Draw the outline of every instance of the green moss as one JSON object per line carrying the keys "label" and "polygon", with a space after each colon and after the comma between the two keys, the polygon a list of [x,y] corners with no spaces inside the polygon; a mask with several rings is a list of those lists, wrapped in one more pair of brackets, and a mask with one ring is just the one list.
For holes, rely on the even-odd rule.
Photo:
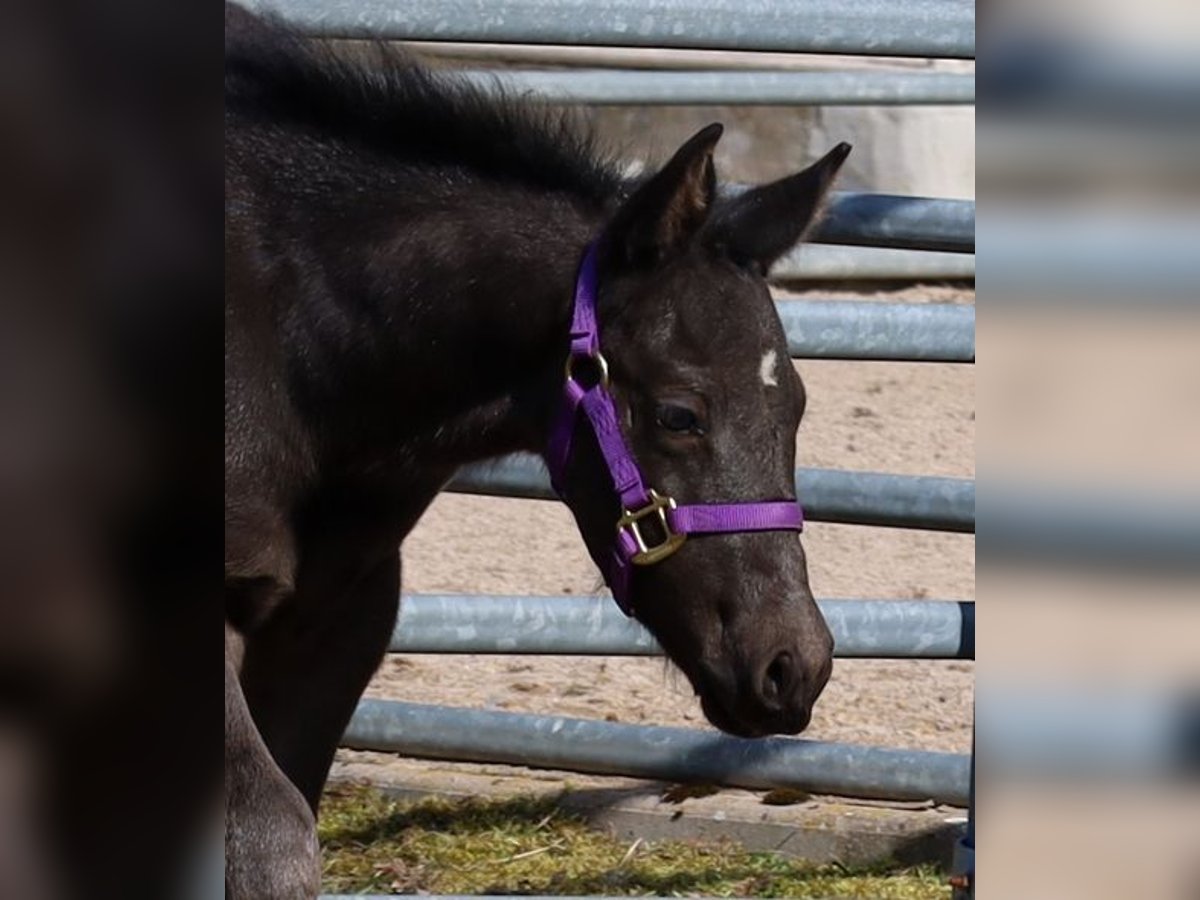
{"label": "green moss", "polygon": [[948,894],[944,876],[929,867],[880,866],[850,869],[837,865],[816,866],[770,853],[749,852],[732,843],[679,841],[627,844],[588,827],[583,820],[559,809],[556,797],[400,802],[371,787],[339,784],[329,788],[323,801],[319,830],[324,852],[324,892],[503,894],[608,894],[613,895],[811,897],[869,897],[884,900],[944,900]]}

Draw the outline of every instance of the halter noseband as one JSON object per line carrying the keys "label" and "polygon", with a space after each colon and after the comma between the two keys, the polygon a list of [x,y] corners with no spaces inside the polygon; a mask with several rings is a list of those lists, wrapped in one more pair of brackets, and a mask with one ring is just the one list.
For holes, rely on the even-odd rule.
{"label": "halter noseband", "polygon": [[[580,411],[591,425],[623,512],[616,523],[616,538],[611,558],[603,573],[617,603],[628,616],[633,614],[629,596],[631,565],[651,565],[668,557],[681,547],[689,535],[779,530],[802,531],[803,515],[798,501],[790,500],[713,504],[677,505],[674,499],[645,485],[639,468],[620,429],[616,408],[608,386],[608,365],[600,349],[596,307],[597,285],[597,242],[588,246],[577,276],[563,399],[544,455],[555,491],[566,500],[565,477],[571,455],[573,434]],[[588,362],[598,377],[593,385],[585,386],[576,379],[576,366]],[[642,523],[648,519],[657,524],[664,537],[656,543],[644,533]]]}

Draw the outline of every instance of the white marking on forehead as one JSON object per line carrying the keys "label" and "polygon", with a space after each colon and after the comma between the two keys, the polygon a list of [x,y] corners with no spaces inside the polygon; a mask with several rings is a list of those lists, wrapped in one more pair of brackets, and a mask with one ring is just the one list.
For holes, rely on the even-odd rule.
{"label": "white marking on forehead", "polygon": [[762,383],[766,386],[778,386],[776,374],[776,367],[777,355],[775,350],[771,349],[765,353],[760,363],[759,372]]}

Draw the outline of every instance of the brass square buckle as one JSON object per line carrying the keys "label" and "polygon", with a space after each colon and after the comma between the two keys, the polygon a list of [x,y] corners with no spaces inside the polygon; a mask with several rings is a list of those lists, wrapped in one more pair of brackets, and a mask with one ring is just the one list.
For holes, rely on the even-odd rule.
{"label": "brass square buckle", "polygon": [[[617,531],[628,528],[632,534],[639,550],[630,560],[636,565],[650,565],[665,559],[679,549],[686,540],[686,533],[676,533],[671,530],[667,518],[667,511],[675,508],[677,503],[670,497],[659,494],[652,488],[648,491],[650,502],[638,510],[625,510],[617,523]],[[639,526],[641,520],[655,514],[665,535],[661,542],[652,546],[648,546]]]}

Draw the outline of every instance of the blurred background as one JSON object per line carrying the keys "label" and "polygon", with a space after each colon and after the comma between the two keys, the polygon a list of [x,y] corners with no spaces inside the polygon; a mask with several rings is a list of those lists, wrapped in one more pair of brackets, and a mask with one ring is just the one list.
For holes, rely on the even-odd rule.
{"label": "blurred background", "polygon": [[220,587],[221,425],[216,415],[220,372],[220,181],[219,13],[196,4],[19,2],[4,4],[0,49],[0,896],[26,898],[67,896],[166,897],[220,809],[215,665],[206,646]]}
{"label": "blurred background", "polygon": [[980,427],[979,588],[987,602],[978,641],[985,668],[978,694],[982,878],[989,896],[1194,897],[1200,892],[1200,730],[1197,725],[1200,672],[1200,323],[1200,9],[1189,3],[1122,4],[1091,1],[1052,4],[1008,3],[982,7],[978,181],[981,204],[979,285],[984,311],[978,318]]}

